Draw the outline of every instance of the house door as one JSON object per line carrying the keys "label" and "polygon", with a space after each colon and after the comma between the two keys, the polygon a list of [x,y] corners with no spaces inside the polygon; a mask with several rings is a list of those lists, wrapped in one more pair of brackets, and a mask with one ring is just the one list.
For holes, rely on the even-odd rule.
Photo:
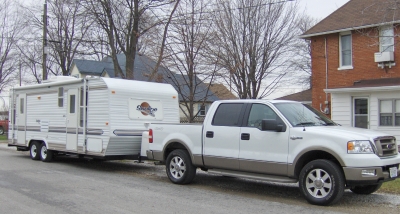
{"label": "house door", "polygon": [[17,136],[17,144],[24,145],[26,144],[26,103],[27,105],[26,98],[26,94],[20,94],[18,98],[17,99],[17,107],[16,111],[17,115],[16,121],[17,119],[17,125],[18,129]]}
{"label": "house door", "polygon": [[78,117],[79,113],[78,102],[78,89],[70,89],[68,90],[67,101],[67,110],[66,127],[67,138],[66,149],[69,150],[77,151],[77,147],[78,127]]}
{"label": "house door", "polygon": [[366,97],[354,97],[353,100],[353,127],[356,127],[368,129],[369,127],[369,99]]}

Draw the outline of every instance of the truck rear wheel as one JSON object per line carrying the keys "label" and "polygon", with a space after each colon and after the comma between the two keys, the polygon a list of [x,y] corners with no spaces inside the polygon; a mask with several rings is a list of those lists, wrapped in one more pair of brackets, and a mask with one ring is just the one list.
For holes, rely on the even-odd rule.
{"label": "truck rear wheel", "polygon": [[42,143],[40,147],[40,159],[44,162],[48,162],[52,161],[53,157],[53,151],[47,149],[46,145],[44,144],[46,143]]}
{"label": "truck rear wheel", "polygon": [[32,142],[34,143],[31,143],[30,148],[30,156],[32,160],[38,160],[40,159],[39,150],[39,146],[40,144],[36,142]]}
{"label": "truck rear wheel", "polygon": [[336,203],[342,196],[344,192],[345,183],[343,175],[340,169],[336,164],[331,161],[322,159],[320,160],[315,160],[310,162],[304,166],[300,173],[299,179],[299,183],[300,189],[302,193],[305,197],[308,202],[315,205],[327,205]]}
{"label": "truck rear wheel", "polygon": [[2,127],[0,127],[0,135],[2,135],[6,132],[4,132],[4,128]]}
{"label": "truck rear wheel", "polygon": [[357,186],[350,188],[351,191],[356,194],[362,194],[367,195],[372,193],[376,191],[380,188],[382,184],[378,184],[374,185],[369,185]]}
{"label": "truck rear wheel", "polygon": [[187,184],[191,182],[194,178],[196,174],[196,168],[192,163],[188,153],[184,150],[179,149],[171,152],[168,156],[166,162],[166,172],[171,182],[177,184]]}

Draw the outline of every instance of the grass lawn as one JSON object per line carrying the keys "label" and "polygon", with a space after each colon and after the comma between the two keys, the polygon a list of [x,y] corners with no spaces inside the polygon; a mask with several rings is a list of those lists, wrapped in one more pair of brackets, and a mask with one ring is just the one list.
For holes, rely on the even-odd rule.
{"label": "grass lawn", "polygon": [[7,137],[7,133],[3,134],[5,135],[0,135],[0,140],[7,140],[8,138]]}
{"label": "grass lawn", "polygon": [[382,186],[378,191],[378,192],[387,193],[395,194],[400,195],[400,178],[397,179],[393,181],[385,182]]}

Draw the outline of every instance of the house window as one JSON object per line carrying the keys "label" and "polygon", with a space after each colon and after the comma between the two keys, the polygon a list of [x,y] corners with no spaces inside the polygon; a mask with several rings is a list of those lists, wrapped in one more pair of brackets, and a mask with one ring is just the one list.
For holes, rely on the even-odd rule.
{"label": "house window", "polygon": [[393,26],[384,26],[380,28],[379,33],[380,51],[381,52],[393,52],[394,50],[394,33]]}
{"label": "house window", "polygon": [[379,121],[380,126],[400,126],[400,100],[380,100],[380,105],[379,103],[380,111],[380,117]]}
{"label": "house window", "polygon": [[340,66],[339,70],[342,69],[352,69],[352,42],[351,33],[342,33],[344,34],[340,34],[340,42],[339,40],[340,46]]}
{"label": "house window", "polygon": [[209,106],[210,105],[205,105],[207,104],[203,105],[199,104],[198,107],[198,111],[199,111],[197,115],[200,116],[205,116],[208,110]]}

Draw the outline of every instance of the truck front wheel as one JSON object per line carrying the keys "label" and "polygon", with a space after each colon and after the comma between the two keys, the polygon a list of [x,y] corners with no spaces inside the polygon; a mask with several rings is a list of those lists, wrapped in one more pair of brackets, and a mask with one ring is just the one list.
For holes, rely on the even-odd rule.
{"label": "truck front wheel", "polygon": [[299,180],[299,185],[302,193],[305,197],[308,202],[315,205],[327,205],[336,203],[342,196],[344,192],[345,183],[343,174],[339,167],[331,161],[322,159],[320,160],[315,160],[310,162],[304,166],[300,173]]}
{"label": "truck front wheel", "polygon": [[369,185],[357,186],[350,188],[351,191],[356,194],[362,194],[367,195],[372,193],[376,191],[380,188],[382,184],[378,184],[374,185]]}
{"label": "truck front wheel", "polygon": [[192,163],[188,153],[184,150],[179,149],[173,151],[167,156],[166,163],[166,172],[171,182],[177,184],[187,184],[191,182],[194,178],[196,173],[196,167],[192,165]]}

